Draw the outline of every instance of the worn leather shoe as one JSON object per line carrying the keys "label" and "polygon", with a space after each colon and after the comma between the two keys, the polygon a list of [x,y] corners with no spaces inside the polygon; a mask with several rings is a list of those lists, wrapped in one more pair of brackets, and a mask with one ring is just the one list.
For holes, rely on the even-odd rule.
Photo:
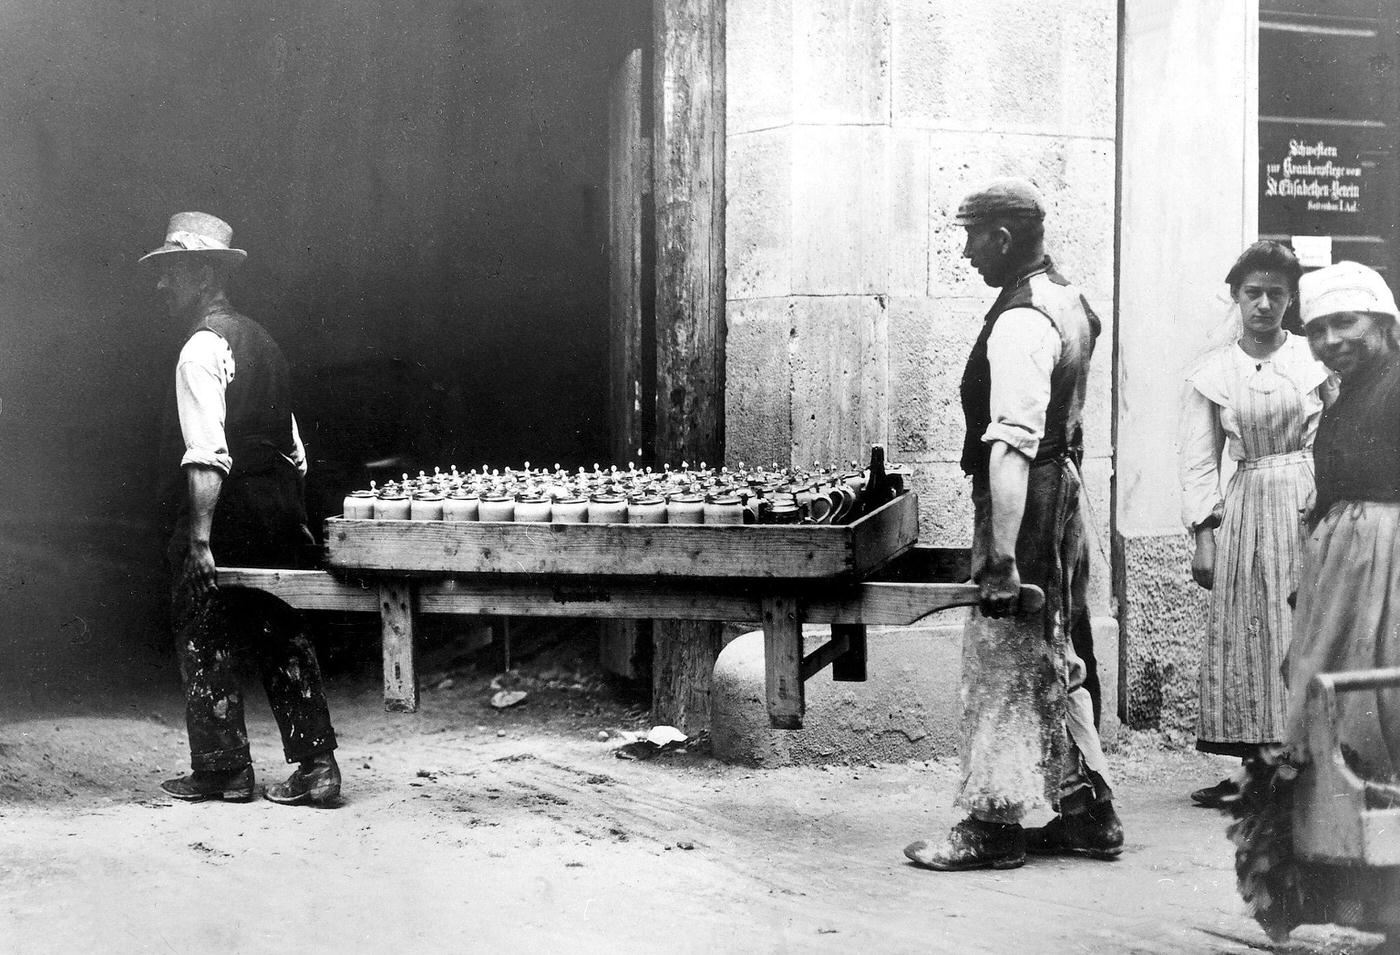
{"label": "worn leather shoe", "polygon": [[934,844],[923,841],[913,842],[904,849],[905,856],[917,866],[940,871],[961,871],[977,869],[1010,869],[1024,865],[1026,851],[1024,831],[1020,825],[991,823],[969,817],[954,826],[941,842]]}
{"label": "worn leather shoe", "polygon": [[1228,802],[1239,795],[1239,788],[1231,779],[1223,779],[1216,785],[1199,789],[1191,793],[1190,797],[1193,803],[1201,808],[1219,809],[1224,807]]}
{"label": "worn leather shoe", "polygon": [[333,753],[324,753],[303,761],[285,782],[269,787],[264,794],[268,800],[285,805],[302,805],[325,806],[335,804],[339,799],[341,787],[341,775]]}
{"label": "worn leather shoe", "polygon": [[1025,833],[1026,852],[1039,855],[1084,855],[1094,859],[1109,860],[1116,858],[1122,851],[1124,840],[1122,824],[1110,800],[1094,804],[1084,811],[1067,815],[1057,815],[1045,826],[1027,829]]}
{"label": "worn leather shoe", "polygon": [[254,795],[255,783],[253,766],[249,766],[230,772],[194,771],[189,775],[161,782],[160,788],[168,795],[178,800],[194,802],[219,799],[226,801],[242,802],[251,800]]}

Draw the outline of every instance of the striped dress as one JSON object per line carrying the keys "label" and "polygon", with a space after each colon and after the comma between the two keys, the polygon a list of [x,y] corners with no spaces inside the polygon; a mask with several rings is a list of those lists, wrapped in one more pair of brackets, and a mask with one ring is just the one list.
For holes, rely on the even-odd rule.
{"label": "striped dress", "polygon": [[[1191,527],[1220,509],[1221,523],[1216,533],[1216,561],[1199,676],[1198,749],[1240,756],[1252,745],[1283,740],[1288,702],[1281,667],[1292,636],[1292,612],[1286,600],[1298,585],[1305,534],[1300,515],[1313,490],[1314,474],[1311,449],[1330,384],[1327,369],[1313,359],[1305,339],[1292,335],[1266,360],[1251,359],[1236,343],[1211,351],[1190,371],[1184,411],[1181,452],[1184,520]],[[1220,489],[1222,449],[1236,465],[1221,501]]]}

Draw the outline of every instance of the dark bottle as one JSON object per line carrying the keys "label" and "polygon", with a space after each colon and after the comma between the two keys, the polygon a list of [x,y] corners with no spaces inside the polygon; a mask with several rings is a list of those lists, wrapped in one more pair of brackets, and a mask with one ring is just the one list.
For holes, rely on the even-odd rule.
{"label": "dark bottle", "polygon": [[867,479],[854,509],[853,520],[871,513],[892,500],[899,492],[898,485],[887,475],[885,467],[885,447],[877,444],[872,446]]}

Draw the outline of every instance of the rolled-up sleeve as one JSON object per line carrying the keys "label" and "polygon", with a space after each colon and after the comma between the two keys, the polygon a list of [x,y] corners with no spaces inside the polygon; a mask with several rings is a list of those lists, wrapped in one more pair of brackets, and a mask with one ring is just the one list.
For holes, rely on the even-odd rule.
{"label": "rolled-up sleeve", "polygon": [[1182,521],[1191,530],[1208,519],[1222,503],[1219,475],[1220,462],[1225,442],[1225,433],[1220,423],[1218,406],[1194,387],[1187,385],[1183,402],[1179,433],[1179,468],[1182,493]]}
{"label": "rolled-up sleeve", "polygon": [[1034,458],[1043,437],[1051,389],[1051,375],[1061,353],[1061,343],[1058,331],[1046,316],[1033,309],[1018,308],[1006,311],[998,318],[987,343],[991,378],[990,409],[991,422],[980,440],[987,444],[1000,440],[1029,458]]}
{"label": "rolled-up sleeve", "polygon": [[233,462],[225,434],[226,406],[226,389],[234,374],[233,356],[225,340],[211,331],[202,330],[195,333],[182,348],[176,368],[176,392],[178,413],[185,449],[181,462],[182,467],[192,465],[215,468],[227,475],[231,470]]}
{"label": "rolled-up sleeve", "polygon": [[308,474],[308,465],[306,452],[295,416],[291,415],[291,425],[293,444],[293,453],[289,462],[296,468],[303,478]]}

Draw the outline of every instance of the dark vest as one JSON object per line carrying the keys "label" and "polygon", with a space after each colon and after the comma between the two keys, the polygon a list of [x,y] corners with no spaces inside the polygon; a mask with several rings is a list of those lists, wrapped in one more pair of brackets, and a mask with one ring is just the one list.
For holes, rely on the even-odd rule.
{"label": "dark vest", "polygon": [[1342,380],[1338,398],[1321,416],[1313,449],[1316,478],[1316,498],[1312,521],[1314,527],[1337,501],[1400,502],[1400,429],[1395,426],[1400,417],[1400,354],[1393,352],[1356,376]]}
{"label": "dark vest", "polygon": [[986,476],[991,448],[981,440],[990,424],[991,371],[988,356],[988,341],[999,316],[1013,308],[1030,308],[1045,316],[1059,333],[1062,351],[1051,375],[1051,390],[1043,436],[1035,460],[1039,462],[1067,456],[1079,460],[1083,453],[1082,414],[1090,361],[1101,323],[1084,298],[1056,269],[1048,256],[1040,265],[1005,286],[986,316],[983,327],[971,351],[959,389],[966,425],[961,467],[969,475]]}
{"label": "dark vest", "polygon": [[[227,342],[234,358],[234,375],[225,392],[225,436],[233,463],[232,478],[269,471],[280,464],[289,466],[286,459],[294,455],[289,366],[278,345],[259,324],[233,311],[217,311],[206,316],[190,330],[187,340],[201,330],[213,331]],[[183,440],[179,439],[178,415],[172,414],[175,446],[183,450]]]}
{"label": "dark vest", "polygon": [[[200,331],[212,331],[226,341],[234,357],[234,375],[225,392],[225,437],[234,466],[221,488],[211,530],[211,545],[217,563],[232,566],[289,567],[309,566],[305,545],[308,535],[300,474],[289,459],[294,453],[288,364],[279,347],[259,324],[230,310],[209,314],[189,330],[189,338]],[[175,518],[168,559],[178,568],[187,544],[188,496],[183,490],[184,473],[171,463],[161,469],[174,479],[167,489]],[[174,448],[167,453],[178,463],[185,447],[173,406],[168,416],[172,423]]]}

